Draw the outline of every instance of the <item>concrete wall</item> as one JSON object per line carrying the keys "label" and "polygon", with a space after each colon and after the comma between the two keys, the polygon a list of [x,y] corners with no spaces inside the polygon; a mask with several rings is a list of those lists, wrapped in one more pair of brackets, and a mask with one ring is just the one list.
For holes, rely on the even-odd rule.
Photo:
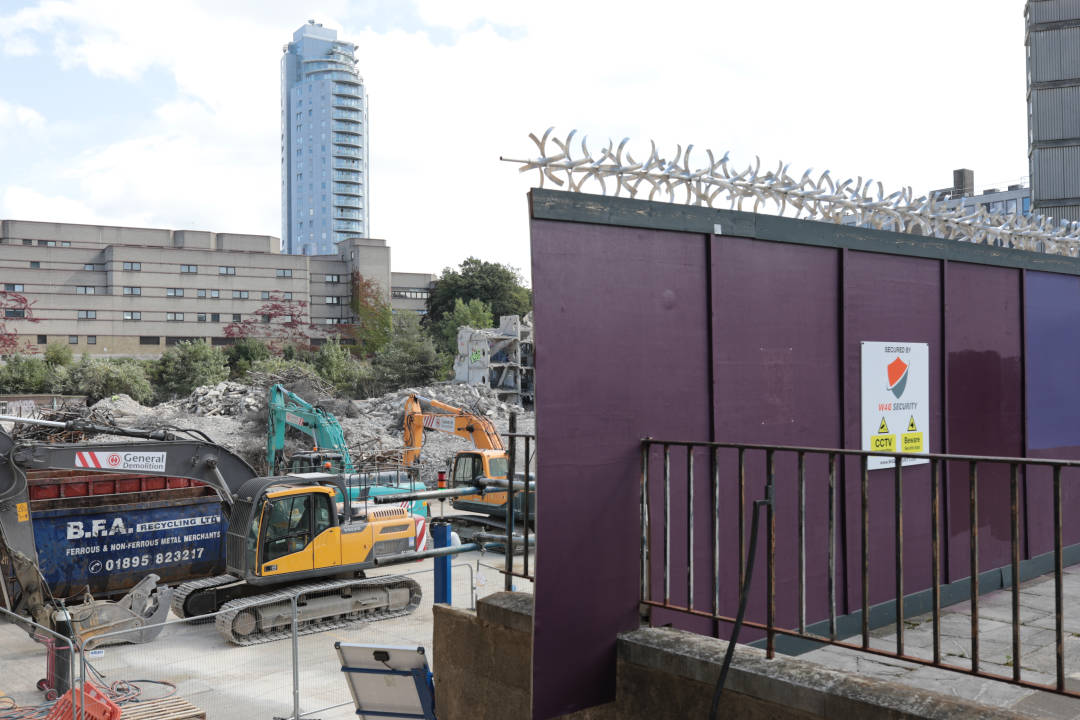
{"label": "concrete wall", "polygon": [[[476,613],[441,605],[434,606],[433,650],[436,704],[440,720],[495,720],[533,717],[530,665],[533,634],[533,597],[527,594],[503,592],[478,600]],[[867,720],[976,717],[992,720],[1015,716],[967,701],[836,671],[786,657],[766,661],[763,651],[740,645],[736,650],[720,705],[720,717],[732,720],[806,720],[845,717]],[[679,720],[707,717],[727,642],[669,628],[644,628],[618,637],[616,701],[561,716],[562,720]]]}
{"label": "concrete wall", "polygon": [[[930,356],[928,452],[1080,458],[1080,394],[1071,369],[1080,350],[1080,260],[823,223],[641,201],[534,190],[531,195],[535,326],[545,343],[536,358],[538,471],[538,534],[545,538],[537,561],[534,711],[544,718],[612,699],[615,691],[615,635],[637,627],[640,592],[640,440],[644,438],[860,448],[861,341],[897,340],[928,343]],[[777,463],[777,621],[795,628],[798,616],[795,457]],[[929,465],[904,468],[904,591],[913,594],[930,586]],[[858,461],[840,469],[836,591],[841,615],[861,607]],[[871,604],[886,602],[896,594],[891,470],[871,470],[870,512],[871,535]],[[824,460],[808,464],[807,621],[827,618]],[[1009,563],[1008,471],[988,471],[979,480],[980,571]],[[943,583],[969,575],[967,480],[963,469],[947,468],[942,493]],[[721,613],[735,616],[738,570],[736,456],[721,452]],[[1022,558],[1050,550],[1049,475],[1030,472],[1023,490]],[[711,608],[712,566],[708,471],[695,474],[695,607]],[[672,486],[672,603],[687,605],[686,482]],[[657,613],[652,620],[709,634],[728,632],[708,619]],[[746,467],[748,501],[763,496],[764,458],[751,456]],[[750,597],[748,620],[764,622],[764,577],[758,573]],[[1066,513],[1080,510],[1080,490],[1066,480]],[[671,467],[685,479],[686,453],[672,450]],[[660,558],[655,554],[650,569],[653,588],[662,587]],[[652,507],[662,507],[662,484],[652,483]],[[1080,543],[1080,526],[1067,528],[1066,543]],[[605,357],[604,372],[583,371]],[[653,477],[663,476],[659,459],[650,468]],[[656,522],[652,541],[663,540]]]}

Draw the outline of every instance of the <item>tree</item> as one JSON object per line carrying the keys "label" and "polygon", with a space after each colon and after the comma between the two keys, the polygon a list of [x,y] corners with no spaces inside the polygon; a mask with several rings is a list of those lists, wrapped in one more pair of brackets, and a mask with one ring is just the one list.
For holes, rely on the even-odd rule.
{"label": "tree", "polygon": [[314,362],[315,369],[322,378],[335,386],[338,391],[346,395],[352,396],[356,393],[357,385],[362,373],[361,365],[345,347],[341,346],[337,338],[332,338],[321,346],[315,355]]}
{"label": "tree", "polygon": [[452,310],[444,314],[442,318],[432,326],[433,333],[440,349],[452,356],[457,355],[457,337],[459,326],[469,326],[475,328],[485,328],[492,327],[493,321],[492,313],[489,305],[481,300],[474,299],[464,303],[461,298],[456,298]]}
{"label": "tree", "polygon": [[57,343],[48,343],[44,353],[44,362],[50,366],[65,367],[71,365],[73,358],[73,353],[69,344]]}
{"label": "tree", "polygon": [[33,301],[29,301],[24,295],[11,291],[0,290],[0,356],[12,355],[18,353],[32,353],[36,351],[35,347],[28,341],[21,341],[14,323],[20,321],[31,323],[39,322],[33,316],[32,309]]}
{"label": "tree", "polygon": [[361,379],[363,394],[368,397],[385,393],[404,387],[428,384],[435,379],[441,365],[441,359],[432,341],[420,327],[418,316],[412,313],[399,313],[393,318],[394,330],[390,343],[372,359],[372,371],[370,376]]}
{"label": "tree", "polygon": [[432,289],[427,302],[427,323],[437,323],[447,313],[453,310],[455,298],[467,302],[476,299],[487,303],[493,316],[497,318],[504,315],[524,315],[530,311],[532,302],[531,291],[523,285],[523,280],[515,268],[496,263],[490,263],[471,257],[461,263],[459,271],[446,267]]}
{"label": "tree", "polygon": [[357,353],[366,356],[373,355],[386,346],[390,339],[392,331],[392,310],[384,295],[382,288],[373,280],[366,278],[357,271],[353,271],[351,281],[351,293],[350,308],[356,320],[354,324],[346,328],[346,332],[356,340]]}
{"label": "tree", "polygon": [[140,363],[130,359],[117,360],[91,359],[89,355],[84,354],[80,362],[71,369],[69,382],[73,391],[87,396],[87,403],[92,404],[103,398],[119,394],[127,394],[138,402],[145,404],[153,398],[154,391]]}
{"label": "tree", "polygon": [[229,368],[224,354],[220,349],[212,347],[203,340],[181,342],[163,353],[154,364],[153,376],[157,396],[162,399],[187,395],[196,387],[216,384],[228,378]]}
{"label": "tree", "polygon": [[11,393],[43,393],[52,391],[49,381],[49,366],[40,358],[16,354],[8,358],[0,368],[0,387]]}
{"label": "tree", "polygon": [[250,337],[242,337],[223,350],[230,369],[230,378],[235,379],[244,376],[252,367],[254,363],[269,358],[271,354],[267,345],[260,340]]}
{"label": "tree", "polygon": [[287,299],[280,293],[272,292],[267,301],[256,310],[255,316],[241,321],[234,321],[223,328],[224,336],[232,338],[256,338],[264,341],[272,352],[280,352],[284,347],[292,345],[307,349],[312,347],[312,337],[324,334],[309,322],[307,301]]}

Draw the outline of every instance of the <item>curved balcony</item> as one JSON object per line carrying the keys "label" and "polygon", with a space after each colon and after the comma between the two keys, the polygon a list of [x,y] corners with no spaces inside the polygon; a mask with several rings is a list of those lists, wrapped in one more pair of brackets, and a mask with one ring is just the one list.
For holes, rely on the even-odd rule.
{"label": "curved balcony", "polygon": [[333,226],[334,231],[346,231],[359,232],[362,228],[362,222],[355,220],[339,220],[335,219]]}
{"label": "curved balcony", "polygon": [[345,195],[359,197],[363,195],[362,186],[359,184],[341,183],[334,182],[332,188],[332,192],[336,195]]}
{"label": "curved balcony", "polygon": [[334,95],[332,99],[332,104],[334,107],[357,108],[361,107],[362,104],[360,100],[354,97],[339,95]]}
{"label": "curved balcony", "polygon": [[347,147],[334,145],[332,151],[332,155],[338,157],[361,158],[362,154],[360,150]]}
{"label": "curved balcony", "polygon": [[332,122],[332,129],[335,131],[343,132],[360,135],[363,133],[363,126],[359,121],[349,120],[338,120]]}
{"label": "curved balcony", "polygon": [[356,147],[363,147],[363,140],[362,136],[349,134],[334,133],[332,137],[332,142],[339,145],[344,145]]}
{"label": "curved balcony", "polygon": [[332,118],[336,120],[353,120],[359,122],[363,121],[363,115],[360,111],[354,110],[333,110],[331,114]]}
{"label": "curved balcony", "polygon": [[335,219],[349,219],[362,220],[362,213],[358,210],[339,210],[334,216]]}
{"label": "curved balcony", "polygon": [[344,159],[338,158],[333,161],[333,166],[335,169],[352,170],[361,170],[362,168],[360,161],[355,159]]}
{"label": "curved balcony", "polygon": [[362,82],[358,76],[350,72],[336,71],[329,75],[329,78],[337,82],[344,83],[348,85],[361,86]]}
{"label": "curved balcony", "polygon": [[362,182],[362,174],[357,170],[355,171],[335,171],[332,178],[336,181],[341,181],[354,183],[358,184]]}
{"label": "curved balcony", "polygon": [[335,207],[344,208],[352,208],[357,209],[362,208],[362,202],[357,195],[356,197],[341,195],[334,195],[332,202]]}

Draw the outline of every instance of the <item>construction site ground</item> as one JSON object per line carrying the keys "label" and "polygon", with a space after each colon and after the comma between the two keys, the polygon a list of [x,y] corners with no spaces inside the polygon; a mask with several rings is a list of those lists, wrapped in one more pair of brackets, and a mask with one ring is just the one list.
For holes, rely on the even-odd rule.
{"label": "construction site ground", "polygon": [[[244,647],[230,645],[223,640],[212,623],[194,624],[179,622],[172,616],[159,637],[147,644],[109,646],[87,656],[106,684],[135,680],[167,682],[176,686],[175,695],[206,711],[208,718],[251,720],[292,716],[292,640],[287,639]],[[437,672],[437,658],[432,647],[433,559],[371,571],[368,576],[410,574],[422,587],[424,598],[417,611],[406,616],[298,637],[300,711],[325,720],[356,718],[356,711],[334,647],[335,641],[425,648],[432,668]],[[0,690],[21,705],[37,705],[44,696],[35,686],[46,670],[46,650],[15,625],[0,622]],[[504,558],[501,554],[470,552],[453,558],[453,607],[471,608],[477,597],[504,590]],[[145,701],[168,693],[168,686],[139,682]],[[531,591],[531,582],[514,577],[514,590]],[[520,569],[521,556],[515,558]]]}
{"label": "construction site ground", "polygon": [[[1021,717],[1041,718],[1047,720],[1080,720],[1080,699],[906,661],[833,646],[827,646],[799,656],[799,660],[805,660],[865,677],[872,677],[971,700],[983,704],[1014,711]],[[1056,682],[1056,654],[1053,574],[1022,583],[1020,590],[1021,622],[1021,657],[1013,658],[1011,589],[999,590],[980,597],[978,606],[979,626],[980,670],[1011,678],[1014,664],[1019,661],[1023,680],[1051,686]],[[940,644],[943,662],[965,668],[971,668],[971,606],[969,601],[942,608]],[[930,614],[905,620],[904,642],[905,654],[924,659],[933,658],[933,626]],[[1080,624],[1066,612],[1064,617],[1066,690],[1080,693]],[[1064,569],[1063,582],[1064,607],[1074,607],[1080,600],[1080,565]],[[871,647],[895,652],[896,647],[895,624],[871,632]],[[846,641],[859,644],[859,636]]]}

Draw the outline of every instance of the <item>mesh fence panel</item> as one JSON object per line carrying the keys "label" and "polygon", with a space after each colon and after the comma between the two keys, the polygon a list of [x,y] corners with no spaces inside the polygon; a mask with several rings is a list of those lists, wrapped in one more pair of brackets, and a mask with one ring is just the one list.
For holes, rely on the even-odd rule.
{"label": "mesh fence panel", "polygon": [[[0,717],[9,712],[15,715],[14,707],[27,709],[22,717],[44,717],[53,703],[62,674],[67,674],[73,684],[78,678],[78,664],[73,662],[71,648],[66,639],[44,628],[36,626],[0,608]],[[36,714],[29,708],[38,708]]]}
{"label": "mesh fence panel", "polygon": [[[141,644],[106,644],[84,652],[87,680],[109,688],[118,700],[137,702],[175,695],[206,711],[208,718],[270,718],[291,716],[293,708],[291,674],[291,644],[287,639],[242,647],[228,643],[218,632],[214,622],[194,622],[175,620],[164,624],[161,632],[152,642]],[[116,643],[131,635],[122,632],[102,637],[99,641]]]}

